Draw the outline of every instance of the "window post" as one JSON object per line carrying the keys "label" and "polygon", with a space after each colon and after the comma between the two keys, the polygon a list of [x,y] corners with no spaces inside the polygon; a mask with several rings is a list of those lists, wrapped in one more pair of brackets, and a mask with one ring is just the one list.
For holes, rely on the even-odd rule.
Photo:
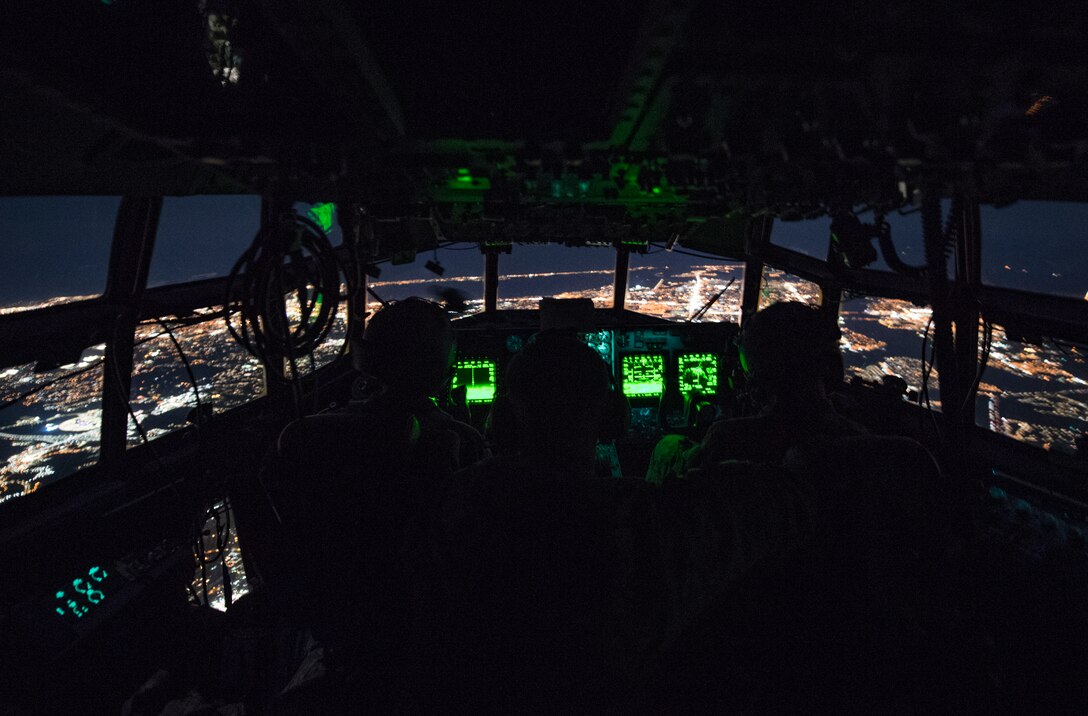
{"label": "window post", "polygon": [[628,283],[629,265],[629,260],[630,254],[628,249],[621,245],[616,247],[616,257],[614,275],[613,298],[613,312],[618,316],[623,315],[625,308],[625,302]]}
{"label": "window post", "polygon": [[111,309],[111,324],[108,329],[104,365],[100,456],[103,463],[112,464],[124,456],[126,447],[135,329],[148,274],[162,201],[161,197],[139,198],[125,196],[119,208],[111,250],[106,291],[103,299]]}
{"label": "window post", "polygon": [[764,216],[750,222],[747,233],[744,282],[742,300],[742,324],[746,322],[747,318],[758,310],[761,283],[764,264],[762,259],[764,247],[769,243],[772,224],[772,218]]}

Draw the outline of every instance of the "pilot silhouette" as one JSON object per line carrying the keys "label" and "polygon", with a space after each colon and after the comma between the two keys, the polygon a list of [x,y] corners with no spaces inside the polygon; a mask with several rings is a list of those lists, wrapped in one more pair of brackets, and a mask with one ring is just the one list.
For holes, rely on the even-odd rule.
{"label": "pilot silhouette", "polygon": [[422,443],[433,448],[441,444],[441,451],[449,454],[450,468],[455,469],[469,465],[486,456],[488,452],[482,435],[470,425],[455,419],[438,408],[434,398],[448,388],[455,355],[455,339],[449,316],[440,305],[421,298],[411,297],[388,305],[377,312],[368,322],[354,365],[368,380],[363,402],[355,408],[397,416],[413,416],[419,423]]}
{"label": "pilot silhouette", "polygon": [[864,434],[866,430],[836,413],[828,392],[843,380],[843,361],[838,345],[838,331],[815,308],[796,302],[780,302],[770,306],[752,316],[743,329],[738,347],[741,367],[746,377],[746,390],[756,411],[755,416],[722,420],[712,425],[701,443],[692,444],[677,436],[667,436],[656,447],[647,475],[648,481],[657,483],[697,466],[728,459],[779,462],[791,447],[815,438]]}

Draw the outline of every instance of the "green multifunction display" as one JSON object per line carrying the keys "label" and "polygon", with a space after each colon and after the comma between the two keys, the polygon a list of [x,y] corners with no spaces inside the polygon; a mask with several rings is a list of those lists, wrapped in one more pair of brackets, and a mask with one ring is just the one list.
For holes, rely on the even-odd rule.
{"label": "green multifunction display", "polygon": [[456,362],[454,376],[453,387],[466,386],[466,399],[468,403],[489,403],[494,399],[496,387],[496,362],[486,359],[467,359]]}
{"label": "green multifunction display", "polygon": [[664,388],[664,359],[662,355],[656,354],[633,354],[624,356],[622,360],[622,382],[624,394],[629,397],[647,397],[660,396]]}
{"label": "green multifunction display", "polygon": [[712,353],[690,353],[678,356],[678,380],[680,392],[686,395],[697,391],[705,395],[709,395],[716,392],[718,385],[718,357]]}
{"label": "green multifunction display", "polygon": [[55,592],[55,612],[62,618],[69,621],[79,621],[97,608],[114,590],[114,579],[106,569],[100,566],[93,566],[83,575],[76,578]]}

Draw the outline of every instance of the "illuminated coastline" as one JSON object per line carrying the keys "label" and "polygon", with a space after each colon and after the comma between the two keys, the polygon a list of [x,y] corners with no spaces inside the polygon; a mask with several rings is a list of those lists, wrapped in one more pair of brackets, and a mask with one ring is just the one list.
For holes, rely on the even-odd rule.
{"label": "illuminated coastline", "polygon": [[[0,503],[32,492],[97,460],[101,403],[103,346],[93,346],[76,363],[36,374],[33,363],[0,370],[0,395],[8,401],[51,381],[57,381],[10,406],[0,418]],[[984,380],[980,384],[978,424],[1041,447],[1071,452],[1078,434],[1088,426],[1088,360],[1077,347],[1033,346],[1010,342],[997,328]],[[844,302],[840,315],[844,355],[849,374],[878,381],[885,375],[899,375],[916,391],[922,383],[921,342],[929,320],[929,308],[890,298],[861,298]],[[744,267],[737,263],[707,263],[671,273],[656,267],[631,268],[626,304],[630,310],[674,321],[685,321],[720,292],[724,292],[699,321],[739,321]],[[133,370],[132,407],[151,440],[186,425],[195,404],[193,387],[168,336],[156,323],[138,327]],[[220,413],[263,394],[265,377],[260,363],[232,341],[221,319],[211,314],[206,321],[173,329],[194,370],[202,399]],[[598,307],[612,305],[611,270],[514,273],[502,276],[499,304],[501,309],[534,309],[542,295],[591,298]],[[775,269],[765,270],[760,305],[782,300],[819,301],[819,287]],[[391,299],[427,292],[443,285],[480,285],[479,275],[372,282],[373,288]],[[333,337],[314,354],[315,366],[331,360],[340,349],[345,320],[338,315]],[[535,282],[574,282],[592,286],[564,291],[532,291]],[[86,297],[59,297],[39,304],[19,306],[18,310],[46,307]],[[467,299],[467,315],[483,310],[480,298]],[[129,444],[137,444],[141,438],[130,423]],[[309,355],[299,360],[301,373],[310,371]],[[938,382],[935,371],[930,377],[931,388]]]}

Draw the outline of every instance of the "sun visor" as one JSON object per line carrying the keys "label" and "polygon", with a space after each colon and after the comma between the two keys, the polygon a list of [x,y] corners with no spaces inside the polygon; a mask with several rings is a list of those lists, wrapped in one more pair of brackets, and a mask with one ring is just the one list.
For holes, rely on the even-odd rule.
{"label": "sun visor", "polygon": [[698,223],[693,223],[691,227],[679,240],[679,245],[686,249],[720,256],[733,259],[743,259],[746,253],[748,229],[752,219],[746,212],[734,212],[722,218],[710,218]]}

